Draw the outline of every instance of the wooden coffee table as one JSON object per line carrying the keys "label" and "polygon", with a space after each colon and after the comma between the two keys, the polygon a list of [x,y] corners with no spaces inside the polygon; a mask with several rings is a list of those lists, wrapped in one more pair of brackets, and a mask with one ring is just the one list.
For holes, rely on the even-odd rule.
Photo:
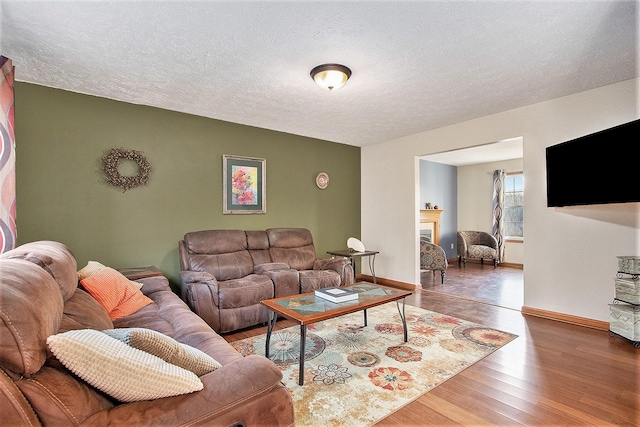
{"label": "wooden coffee table", "polygon": [[[407,342],[408,334],[405,313],[405,298],[413,292],[362,282],[347,287],[359,293],[358,299],[340,303],[334,303],[316,296],[314,292],[260,301],[265,306],[271,311],[268,326],[266,341],[265,356],[269,358],[269,347],[271,335],[279,315],[296,322],[300,325],[300,342],[299,385],[304,385],[304,362],[306,333],[307,325],[334,318],[359,311],[364,311],[364,326],[367,326],[367,317],[366,310],[373,307],[395,301],[404,326],[404,342]],[[402,300],[402,308],[400,308],[399,300]]]}

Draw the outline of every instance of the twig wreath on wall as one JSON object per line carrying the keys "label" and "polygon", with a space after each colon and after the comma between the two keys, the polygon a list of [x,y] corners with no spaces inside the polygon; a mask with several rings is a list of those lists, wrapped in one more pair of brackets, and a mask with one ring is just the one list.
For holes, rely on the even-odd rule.
{"label": "twig wreath on wall", "polygon": [[266,159],[257,158],[223,155],[223,214],[255,214],[266,213]]}
{"label": "twig wreath on wall", "polygon": [[[149,180],[149,176],[151,171],[151,165],[141,151],[129,150],[122,148],[112,148],[107,155],[102,158],[103,167],[106,177],[107,182],[114,186],[122,188],[124,192],[130,189],[147,184]],[[121,175],[119,170],[122,160],[128,160],[134,162],[137,166],[137,174],[133,175]]]}

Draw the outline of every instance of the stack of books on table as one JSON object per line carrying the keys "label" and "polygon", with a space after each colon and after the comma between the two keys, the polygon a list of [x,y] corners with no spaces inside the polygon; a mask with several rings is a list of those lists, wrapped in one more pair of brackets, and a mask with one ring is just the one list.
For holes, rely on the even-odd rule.
{"label": "stack of books on table", "polygon": [[334,287],[328,288],[315,290],[315,295],[319,297],[335,303],[343,302],[358,299],[358,293],[354,291],[347,288]]}

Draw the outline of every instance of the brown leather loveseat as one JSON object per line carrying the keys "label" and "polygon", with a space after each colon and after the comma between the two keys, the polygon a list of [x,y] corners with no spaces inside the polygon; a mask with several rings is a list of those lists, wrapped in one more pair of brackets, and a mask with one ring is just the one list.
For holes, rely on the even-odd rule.
{"label": "brown leather loveseat", "polygon": [[240,230],[208,230],[187,233],[179,243],[181,291],[182,296],[189,306],[219,334],[268,322],[268,310],[259,304],[261,300],[307,292],[317,289],[338,286],[353,283],[353,268],[347,257],[317,259],[311,231],[304,228],[273,228],[265,230],[244,231]]}
{"label": "brown leather loveseat", "polygon": [[[72,253],[61,243],[46,241],[29,243],[0,255],[0,413],[2,426],[95,426],[294,425],[294,415],[290,394],[281,382],[282,372],[267,358],[255,355],[243,357],[196,315],[171,290],[165,277],[154,277],[138,280],[143,286],[139,289],[150,301],[146,305],[129,315],[112,320],[107,311],[86,291],[79,287],[76,261]],[[122,346],[127,346],[106,335],[107,331],[125,331],[121,328],[138,328],[187,346],[218,362],[217,369],[199,376],[183,369],[194,381],[202,383],[197,391],[146,400],[118,400],[102,388],[97,388],[82,380],[76,365],[69,370],[50,343],[49,339],[78,333],[103,335]],[[109,362],[118,363],[124,375],[116,378],[117,386],[133,388],[134,382],[146,380],[151,367],[141,373],[134,368],[139,356],[145,358],[148,354],[137,349],[129,350],[137,355],[128,359],[119,354],[111,356],[103,364],[92,359],[87,360],[79,367],[100,370],[110,376]],[[158,364],[169,367],[171,374],[179,368],[156,358]],[[169,383],[161,382],[158,388],[165,391]],[[80,347],[79,356],[85,355],[84,347]]]}

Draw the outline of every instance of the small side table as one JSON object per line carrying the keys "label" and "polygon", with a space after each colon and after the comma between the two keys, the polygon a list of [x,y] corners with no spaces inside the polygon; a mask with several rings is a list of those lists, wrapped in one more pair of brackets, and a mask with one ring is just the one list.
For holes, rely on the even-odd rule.
{"label": "small side table", "polygon": [[355,264],[354,259],[360,257],[368,257],[370,270],[372,274],[374,284],[377,283],[375,273],[375,257],[380,251],[356,251],[347,249],[347,250],[328,251],[327,253],[331,255],[345,257],[349,258],[354,270],[354,281],[356,276],[356,268]]}
{"label": "small side table", "polygon": [[121,273],[128,279],[131,280],[136,280],[149,277],[160,276],[164,276],[163,272],[154,266],[144,266],[140,267],[136,267],[116,269]]}

